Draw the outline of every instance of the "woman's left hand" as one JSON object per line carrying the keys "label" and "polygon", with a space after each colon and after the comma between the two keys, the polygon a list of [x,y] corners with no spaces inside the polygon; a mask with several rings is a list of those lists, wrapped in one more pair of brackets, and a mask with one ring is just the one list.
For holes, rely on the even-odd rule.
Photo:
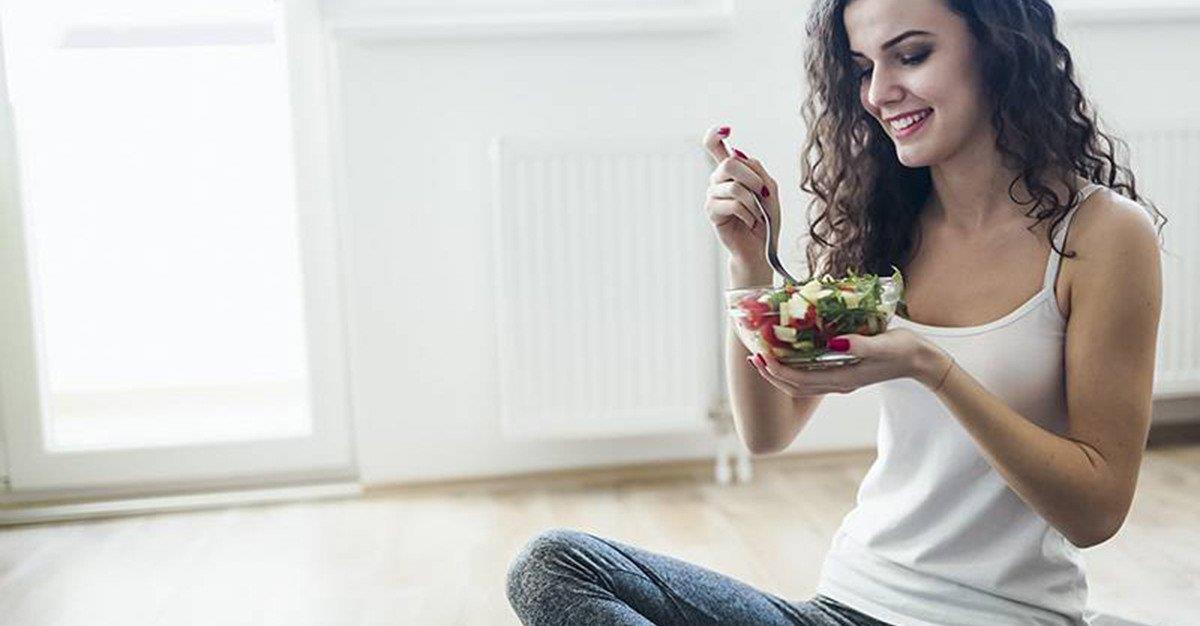
{"label": "woman's left hand", "polygon": [[892,329],[880,334],[870,336],[851,334],[837,336],[849,340],[849,349],[841,353],[862,357],[861,362],[819,370],[807,370],[784,365],[769,351],[761,353],[765,366],[752,358],[761,375],[778,388],[791,396],[814,395],[829,393],[850,393],[862,387],[894,378],[912,377],[925,384],[926,372],[937,370],[937,363],[950,359],[942,349],[909,329]]}

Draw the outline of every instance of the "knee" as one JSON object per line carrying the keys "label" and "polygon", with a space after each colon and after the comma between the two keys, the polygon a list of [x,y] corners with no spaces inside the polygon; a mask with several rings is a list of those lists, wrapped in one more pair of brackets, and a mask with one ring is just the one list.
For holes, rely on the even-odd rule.
{"label": "knee", "polygon": [[547,582],[538,577],[557,562],[563,553],[581,543],[585,533],[567,528],[552,528],[540,532],[534,536],[521,548],[508,565],[506,579],[506,594],[511,605],[518,611],[522,602],[543,591]]}
{"label": "knee", "polygon": [[579,545],[582,541],[585,534],[576,530],[560,527],[544,530],[532,537],[518,552],[511,561],[508,567],[508,581],[510,587],[534,569],[556,561],[559,556],[568,550]]}

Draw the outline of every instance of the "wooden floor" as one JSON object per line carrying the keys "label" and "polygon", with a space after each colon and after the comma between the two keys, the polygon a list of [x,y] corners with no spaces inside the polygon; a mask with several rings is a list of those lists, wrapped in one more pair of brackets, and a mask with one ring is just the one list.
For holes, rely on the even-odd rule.
{"label": "wooden floor", "polygon": [[[874,453],[756,459],[756,476],[750,484],[723,487],[712,483],[710,466],[697,463],[475,483],[374,491],[362,499],[238,508],[15,527],[0,530],[0,622],[6,626],[167,626],[516,625],[502,590],[507,563],[528,538],[543,528],[562,526],[586,530],[702,564],[792,600],[811,597],[830,538],[852,501]],[[1200,445],[1155,448],[1147,451],[1131,516],[1117,538],[1087,551],[1093,606],[1152,624],[1186,626],[1200,625]]]}

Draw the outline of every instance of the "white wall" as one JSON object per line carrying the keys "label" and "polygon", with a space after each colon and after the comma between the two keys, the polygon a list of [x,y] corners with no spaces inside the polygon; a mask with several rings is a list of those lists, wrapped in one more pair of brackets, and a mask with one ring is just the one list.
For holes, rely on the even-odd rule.
{"label": "white wall", "polygon": [[[800,62],[806,2],[739,1],[726,27],[707,32],[619,32],[569,35],[417,38],[365,29],[379,39],[340,38],[336,56],[345,158],[344,223],[346,227],[353,403],[362,480],[374,484],[707,456],[715,443],[704,434],[643,437],[601,441],[524,444],[503,441],[496,406],[495,338],[487,331],[491,287],[487,140],[499,130],[527,134],[586,131],[602,133],[677,132],[700,137],[709,125],[732,125],[732,145],[764,161],[782,185],[786,219],[783,242],[792,242],[805,226],[797,179],[803,71]],[[1064,35],[1079,64],[1086,88],[1108,123],[1135,124],[1159,118],[1190,121],[1200,113],[1200,73],[1195,64],[1194,44],[1200,23],[1191,19],[1132,25],[1097,23],[1068,25]],[[877,406],[874,391],[866,389],[846,397],[830,397],[794,445],[793,451],[873,445]],[[326,8],[339,19],[372,24],[371,5],[329,3]],[[785,263],[799,268],[801,251],[790,248]],[[704,11],[720,5],[696,2]]]}

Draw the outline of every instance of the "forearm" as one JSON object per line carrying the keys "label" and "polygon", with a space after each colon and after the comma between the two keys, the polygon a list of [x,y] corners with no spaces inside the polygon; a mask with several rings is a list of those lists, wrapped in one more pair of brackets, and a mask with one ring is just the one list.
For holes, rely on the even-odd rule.
{"label": "forearm", "polygon": [[[750,450],[760,453],[782,449],[792,441],[807,420],[800,417],[810,416],[822,397],[816,396],[793,399],[785,395],[760,375],[754,367],[745,361],[751,355],[738,338],[731,319],[725,318],[728,326],[725,352],[726,358],[725,368],[732,415],[740,438]],[[769,267],[743,268],[731,262],[729,272],[732,289],[771,284],[773,273]]]}
{"label": "forearm", "polygon": [[1025,418],[985,388],[965,370],[950,361],[946,353],[930,351],[921,360],[916,378],[929,389],[936,389],[935,394],[973,438],[990,464],[1019,497],[1077,546],[1086,547],[1104,541],[1114,533],[1119,521],[1115,520],[1113,496],[1118,490],[1110,487],[1104,459],[1091,446],[1044,429]]}

